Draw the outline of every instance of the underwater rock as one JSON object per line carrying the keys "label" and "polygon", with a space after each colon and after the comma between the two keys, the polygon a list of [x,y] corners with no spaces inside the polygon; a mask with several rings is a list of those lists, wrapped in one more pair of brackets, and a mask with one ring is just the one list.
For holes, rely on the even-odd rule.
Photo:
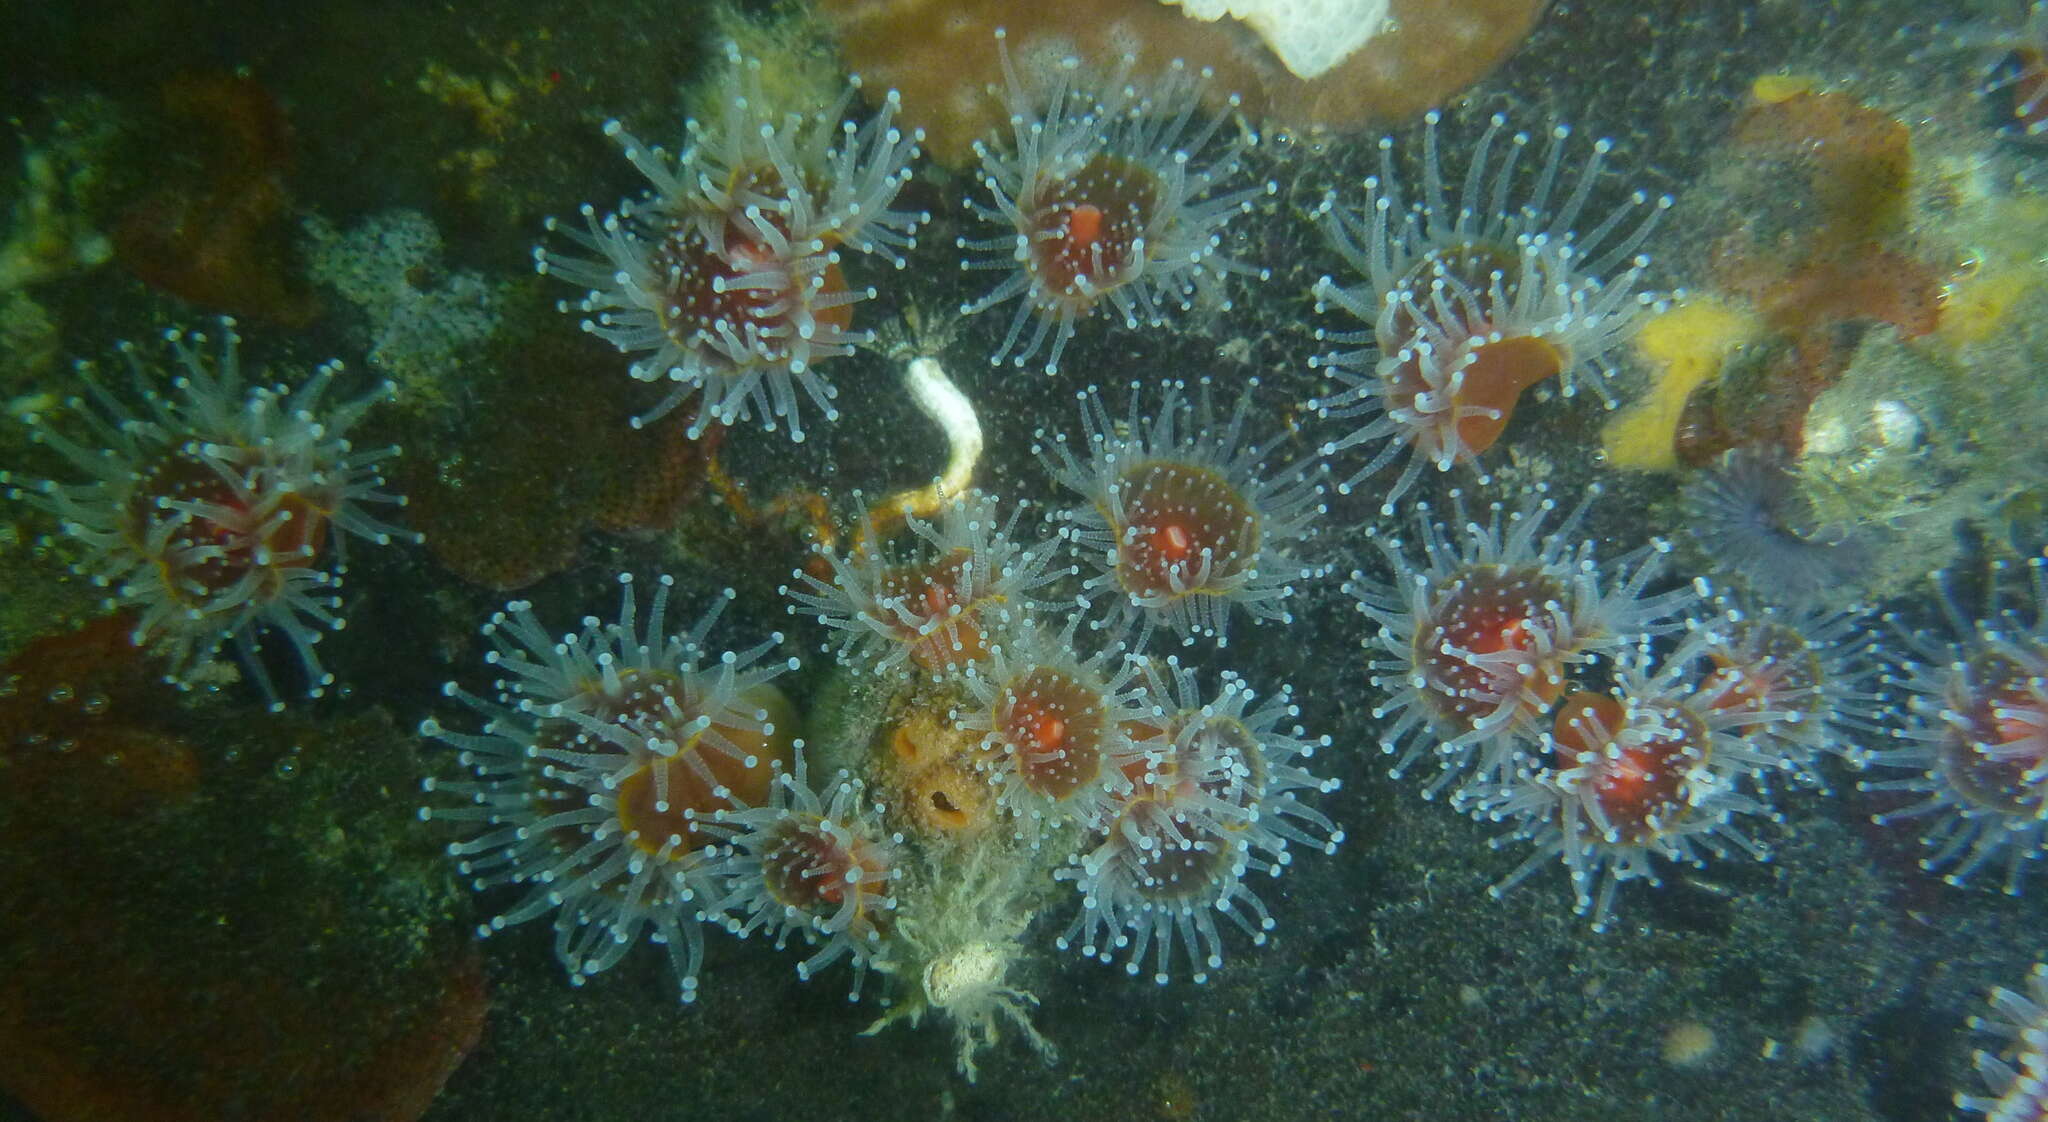
{"label": "underwater rock", "polygon": [[522,588],[567,567],[577,555],[581,536],[589,528],[644,536],[669,528],[699,492],[709,460],[725,430],[715,426],[697,440],[687,436],[688,417],[677,415],[635,430],[628,420],[644,410],[649,393],[633,380],[618,376],[614,361],[563,332],[541,330],[529,337],[498,340],[492,349],[490,369],[464,387],[475,398],[458,434],[409,439],[414,446],[436,448],[440,455],[415,457],[404,466],[412,521],[425,533],[429,551],[462,578],[502,592]]}
{"label": "underwater rock", "polygon": [[0,752],[11,781],[0,794],[1,896],[10,902],[0,941],[0,1085],[47,1122],[214,1122],[229,1118],[339,1122],[416,1119],[477,1039],[486,1003],[478,954],[448,922],[454,888],[405,812],[385,792],[416,772],[409,745],[374,711],[330,727],[251,711],[203,715],[178,709],[176,694],[127,639],[133,621],[113,615],[72,633],[37,639],[4,668]]}
{"label": "underwater rock", "polygon": [[[177,691],[162,680],[161,660],[145,654],[134,642],[136,619],[131,612],[116,612],[64,633],[35,638],[0,669],[0,764],[8,778],[9,821],[2,837],[33,828],[36,823],[118,820],[188,798],[198,782],[198,763],[191,745],[136,717],[172,703]],[[103,761],[107,773],[89,782],[78,781],[93,765],[81,761]]]}

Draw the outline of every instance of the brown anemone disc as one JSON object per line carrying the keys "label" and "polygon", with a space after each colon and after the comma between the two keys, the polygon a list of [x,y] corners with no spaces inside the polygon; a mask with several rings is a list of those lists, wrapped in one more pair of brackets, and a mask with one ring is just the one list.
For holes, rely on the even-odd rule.
{"label": "brown anemone disc", "polygon": [[1392,0],[1392,25],[1330,72],[1308,81],[1294,76],[1249,28],[1232,19],[1200,22],[1157,0],[823,0],[821,5],[837,25],[847,66],[863,76],[869,97],[893,88],[902,93],[902,121],[926,129],[925,151],[952,166],[968,161],[973,140],[997,132],[1008,112],[987,90],[1003,83],[994,31],[1006,28],[1010,49],[1028,80],[1071,55],[1107,70],[1126,52],[1139,56],[1138,74],[1154,74],[1175,58],[1216,73],[1205,94],[1217,104],[1234,91],[1253,119],[1303,132],[1340,131],[1400,121],[1443,102],[1488,73],[1528,35],[1547,0]]}

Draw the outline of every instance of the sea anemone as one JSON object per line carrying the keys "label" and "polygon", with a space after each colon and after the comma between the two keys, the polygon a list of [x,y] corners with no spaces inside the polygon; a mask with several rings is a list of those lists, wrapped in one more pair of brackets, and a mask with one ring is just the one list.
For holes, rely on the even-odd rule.
{"label": "sea anemone", "polygon": [[1084,501],[1066,512],[1073,539],[1098,571],[1083,588],[1109,602],[1107,624],[1124,631],[1137,622],[1141,647],[1155,626],[1164,626],[1192,644],[1199,635],[1226,646],[1230,616],[1239,612],[1255,620],[1293,622],[1285,602],[1324,570],[1299,558],[1297,550],[1315,533],[1315,519],[1326,512],[1316,470],[1301,464],[1268,467],[1267,459],[1286,438],[1285,432],[1255,443],[1243,433],[1256,380],[1248,383],[1227,420],[1218,418],[1206,378],[1192,402],[1179,381],[1169,382],[1153,416],[1140,416],[1140,385],[1133,383],[1128,418],[1113,421],[1093,387],[1079,394],[1086,458],[1075,455],[1064,435],[1035,434],[1034,449],[1056,479]]}
{"label": "sea anemone", "polygon": [[687,144],[679,157],[645,144],[614,120],[604,126],[654,191],[603,216],[585,204],[582,228],[547,224],[590,257],[536,247],[536,269],[588,289],[586,297],[562,309],[583,314],[582,328],[635,358],[628,371],[638,381],[674,383],[667,397],[633,422],[639,425],[664,415],[695,394],[703,395],[691,437],[714,421],[727,425],[753,413],[770,431],[786,420],[792,440],[804,440],[796,392],[799,386],[829,420],[837,418],[833,388],[817,368],[819,361],[845,355],[869,336],[851,329],[851,304],[874,293],[848,287],[840,270],[839,246],[878,254],[900,267],[923,213],[890,209],[917,152],[916,137],[893,127],[893,98],[864,126],[840,120],[854,96],[852,87],[826,110],[786,111],[770,103],[759,81],[759,65],[729,45],[721,117],[715,125],[686,121]]}
{"label": "sea anemone", "polygon": [[399,449],[355,450],[345,435],[373,405],[393,392],[390,383],[344,404],[328,405],[321,400],[343,369],[338,361],[320,366],[296,388],[244,384],[233,320],[223,320],[216,359],[204,358],[207,336],[173,330],[164,334],[176,370],[168,393],[158,390],[162,377],[137,346],[120,345],[141,410],[106,390],[87,364],[77,370],[87,394],[66,403],[91,436],[91,446],[72,440],[36,413],[24,416],[33,440],[53,449],[90,481],[75,484],[0,473],[7,494],[57,516],[64,536],[83,544],[88,556],[76,569],[110,591],[108,606],[137,612],[134,641],[163,655],[173,684],[188,684],[211,665],[225,642],[234,642],[244,667],[274,708],[282,706],[258,652],[258,632],[273,627],[293,644],[316,697],[334,680],[314,651],[323,631],[342,628],[338,590],[347,536],[383,543],[416,536],[369,515],[366,505],[406,501],[385,491],[377,466]]}
{"label": "sea anemone", "polygon": [[2014,580],[1993,578],[1994,608],[1986,617],[1966,622],[1943,588],[1956,640],[1924,631],[1902,632],[1910,655],[1900,678],[1909,695],[1913,724],[1893,733],[1908,746],[1869,753],[1872,765],[1917,770],[1917,776],[1863,783],[1865,790],[1905,792],[1921,796],[1919,802],[1875,819],[1882,824],[1921,818],[1932,820],[1925,839],[1933,852],[1920,863],[1929,871],[1947,870],[1942,879],[1959,886],[1980,869],[2003,858],[2005,893],[2018,895],[2023,872],[2039,858],[2048,839],[2048,562],[2037,558],[2027,566],[2025,605],[2005,603]]}
{"label": "sea anemone", "polygon": [[493,701],[449,683],[444,692],[485,719],[478,732],[457,732],[429,718],[420,731],[455,748],[468,778],[429,778],[423,789],[459,800],[421,808],[421,818],[470,823],[476,832],[447,848],[479,891],[519,885],[525,894],[478,929],[484,936],[553,912],[557,956],[575,985],[619,962],[646,931],[667,950],[682,1002],[695,1000],[703,953],[702,923],[726,897],[713,833],[705,829],[720,813],[768,804],[774,774],[790,764],[796,748],[794,712],[772,682],[796,661],[761,661],[783,638],[778,634],[741,651],[717,652],[706,643],[733,591],[725,590],[690,630],[673,636],[665,631],[672,579],[661,577],[643,618],[630,575],[621,575],[621,611],[613,623],[586,616],[580,632],[557,636],[543,628],[530,603],[515,600],[482,629],[493,645],[485,660],[501,674]]}
{"label": "sea anemone", "polygon": [[1242,129],[1219,142],[1216,135],[1235,118],[1234,107],[1194,124],[1204,75],[1175,62],[1156,84],[1138,83],[1130,73],[1135,60],[1127,57],[1110,76],[1098,82],[1083,73],[1079,59],[1067,59],[1048,91],[1028,90],[1003,51],[1012,141],[1007,148],[976,142],[989,202],[970,202],[975,214],[1005,231],[987,239],[960,238],[959,247],[980,255],[963,260],[964,268],[1008,271],[1009,275],[982,298],[962,305],[962,314],[978,313],[1015,298],[1019,303],[992,363],[1010,359],[1021,368],[1050,343],[1044,369],[1053,373],[1077,323],[1106,302],[1130,329],[1165,324],[1169,308],[1190,309],[1199,294],[1227,310],[1220,282],[1227,273],[1265,274],[1220,252],[1227,221],[1249,210],[1253,197],[1276,190],[1274,183],[1224,190],[1256,136]]}
{"label": "sea anemone", "polygon": [[1754,595],[1783,604],[1809,604],[1846,585],[1869,566],[1869,536],[1839,525],[1814,526],[1811,511],[1781,455],[1760,447],[1743,447],[1726,452],[1716,466],[1702,471],[1684,488],[1683,499],[1687,530],[1717,570],[1741,576]]}
{"label": "sea anemone", "polygon": [[1603,398],[1611,368],[1606,357],[1653,298],[1637,291],[1648,260],[1636,254],[1671,201],[1637,192],[1581,235],[1575,232],[1600,182],[1611,142],[1599,139],[1575,176],[1563,170],[1571,129],[1555,126],[1532,182],[1517,184],[1529,134],[1506,134],[1506,154],[1496,167],[1490,161],[1508,122],[1496,114],[1475,144],[1456,199],[1447,196],[1438,140],[1439,113],[1425,118],[1420,199],[1405,199],[1395,174],[1392,139],[1381,140],[1381,173],[1365,180],[1365,201],[1355,212],[1327,196],[1321,208],[1330,242],[1365,282],[1348,288],[1326,275],[1314,286],[1319,309],[1333,304],[1371,327],[1367,331],[1319,333],[1319,338],[1357,348],[1326,354],[1312,361],[1329,370],[1343,388],[1309,404],[1322,418],[1374,418],[1322,446],[1325,455],[1372,441],[1386,441],[1366,464],[1338,487],[1345,493],[1407,451],[1410,458],[1383,498],[1384,513],[1414,484],[1425,462],[1442,471],[1474,461],[1500,437],[1523,390],[1555,376],[1568,397],[1584,371]]}
{"label": "sea anemone", "polygon": [[867,969],[881,954],[882,934],[896,905],[891,883],[901,875],[896,851],[902,835],[885,835],[880,824],[880,807],[869,801],[865,784],[842,771],[830,781],[822,796],[810,786],[805,757],[798,753],[793,772],[778,773],[771,783],[767,806],[715,810],[709,831],[727,838],[713,873],[727,888],[715,911],[729,915],[728,927],[743,938],[759,930],[772,931],[779,950],[794,931],[819,949],[797,965],[800,978],[808,979],[840,958],[848,958],[856,972],[849,999],[857,1001]]}
{"label": "sea anemone", "polygon": [[1115,811],[1117,799],[1134,787],[1128,771],[1141,755],[1130,725],[1146,713],[1148,703],[1136,664],[1116,647],[1085,657],[1075,649],[1076,620],[1055,636],[1032,625],[1019,629],[1007,643],[993,647],[987,663],[975,667],[964,680],[969,696],[952,715],[961,729],[983,733],[981,761],[1003,807],[1011,814],[1019,837],[1035,845],[1051,832],[1065,826],[1100,827]]}

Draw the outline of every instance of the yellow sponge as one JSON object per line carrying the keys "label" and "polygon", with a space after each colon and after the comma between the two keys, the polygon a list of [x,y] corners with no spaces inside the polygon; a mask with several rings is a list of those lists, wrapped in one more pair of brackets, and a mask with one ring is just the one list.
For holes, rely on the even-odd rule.
{"label": "yellow sponge", "polygon": [[1704,297],[1680,304],[1646,322],[1634,342],[1639,355],[1650,369],[1652,381],[1647,393],[1606,426],[1601,439],[1609,466],[1626,470],[1666,471],[1678,468],[1673,441],[1688,396],[1699,386],[1718,378],[1730,352],[1757,337],[1758,326],[1750,314]]}

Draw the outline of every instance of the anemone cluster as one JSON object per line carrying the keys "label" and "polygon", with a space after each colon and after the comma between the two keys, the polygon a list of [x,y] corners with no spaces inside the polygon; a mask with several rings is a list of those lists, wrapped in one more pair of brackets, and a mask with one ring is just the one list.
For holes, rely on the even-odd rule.
{"label": "anemone cluster", "polygon": [[[835,650],[873,675],[913,680],[907,688],[945,698],[941,730],[961,739],[960,757],[991,790],[990,813],[1023,847],[1071,846],[1073,855],[1054,875],[1079,889],[1081,909],[1062,942],[1107,961],[1120,949],[1132,974],[1150,951],[1153,978],[1165,982],[1184,953],[1198,979],[1223,961],[1218,912],[1261,941],[1272,922],[1243,881],[1249,871],[1279,872],[1292,841],[1328,851],[1343,834],[1298,795],[1335,788],[1298,763],[1329,742],[1288,723],[1299,713],[1284,685],[1266,697],[1232,673],[1209,695],[1194,668],[1144,653],[1167,633],[1184,647],[1206,640],[1220,649],[1231,615],[1285,621],[1282,603],[1319,570],[1298,557],[1320,487],[1305,466],[1266,467],[1268,445],[1245,442],[1245,403],[1218,429],[1206,384],[1194,399],[1172,384],[1147,417],[1134,393],[1128,436],[1116,436],[1094,391],[1079,402],[1090,455],[1086,461],[1068,451],[1065,438],[1039,433],[1046,468],[1082,500],[1057,514],[1058,539],[1020,542],[1021,506],[1003,520],[997,499],[975,491],[949,503],[936,525],[910,519],[915,556],[872,547],[830,556],[832,581],[801,573],[790,610],[814,615],[841,638]],[[1064,545],[1095,570],[1064,604],[1044,591],[1083,567],[1052,562]]]}
{"label": "anemone cluster", "polygon": [[[1771,776],[1785,772],[1812,776],[1819,753],[1853,755],[1871,673],[1861,646],[1821,623],[1726,601],[1702,615],[1692,586],[1651,593],[1667,547],[1655,543],[1601,566],[1577,529],[1594,494],[1546,530],[1555,502],[1539,487],[1527,506],[1508,512],[1497,504],[1478,522],[1455,491],[1453,518],[1445,525],[1418,503],[1420,563],[1397,541],[1381,544],[1394,573],[1385,582],[1356,571],[1346,586],[1378,631],[1366,640],[1373,684],[1384,694],[1382,748],[1398,757],[1396,776],[1428,758],[1438,769],[1424,796],[1452,788],[1452,803],[1484,821],[1510,825],[1496,845],[1529,845],[1534,852],[1492,890],[1498,895],[1556,861],[1568,869],[1576,910],[1607,928],[1620,884],[1637,878],[1656,883],[1658,861],[1692,862],[1733,849],[1761,859],[1764,851],[1738,826],[1738,816],[1772,818],[1766,796]],[[1660,653],[1653,641],[1675,633],[1677,645]]]}
{"label": "anemone cluster", "polygon": [[[1234,673],[1208,691],[1194,668],[1132,651],[1127,627],[1104,627],[1132,611],[1185,617],[1175,598],[1207,597],[1212,615],[1292,594],[1292,586],[1259,578],[1259,566],[1284,566],[1288,548],[1199,504],[1157,502],[1063,514],[1113,546],[1173,538],[1180,547],[1145,564],[1168,588],[1155,603],[1135,601],[1117,584],[1088,581],[1104,612],[1033,596],[1079,567],[1051,564],[1061,540],[1019,541],[1022,507],[1002,519],[998,500],[976,491],[950,502],[935,524],[909,518],[914,550],[871,548],[830,556],[831,581],[799,571],[789,610],[818,617],[840,640],[825,649],[866,676],[937,699],[920,705],[960,746],[954,760],[987,795],[950,791],[947,807],[976,806],[1016,853],[1070,849],[1052,878],[1074,884],[1079,907],[1060,943],[1107,961],[1121,950],[1127,970],[1167,981],[1183,958],[1198,981],[1224,961],[1219,914],[1261,943],[1273,922],[1245,878],[1285,868],[1292,843],[1332,852],[1343,832],[1302,796],[1336,788],[1301,765],[1329,739],[1307,735],[1284,685],[1265,697]],[[901,823],[917,834],[921,821],[846,772],[814,789],[807,752],[772,681],[797,661],[763,662],[783,636],[716,656],[706,644],[720,605],[681,636],[665,632],[670,582],[663,578],[643,615],[625,576],[619,617],[555,639],[526,602],[514,602],[484,627],[498,679],[489,699],[451,683],[446,693],[484,718],[476,733],[427,722],[421,731],[456,748],[466,776],[431,781],[423,817],[468,824],[450,850],[479,889],[523,885],[525,895],[481,927],[483,934],[551,914],[559,959],[577,982],[614,964],[644,933],[668,950],[683,1001],[695,997],[706,926],[801,935],[819,948],[798,969],[805,976],[843,957],[864,971],[919,974],[929,1003],[939,957],[895,936],[898,880],[914,872]],[[1119,471],[1235,465],[1223,511],[1264,509],[1264,472],[1239,454],[1237,425],[1220,437],[1173,439],[1130,462],[1105,456],[1106,487],[1123,487]],[[1197,412],[1176,390],[1159,405],[1163,415]],[[877,785],[914,804],[921,790],[886,780]]]}
{"label": "anemone cluster", "polygon": [[[1880,821],[1931,820],[1929,866],[1957,884],[2002,861],[2008,893],[2043,849],[2048,812],[2048,567],[2038,561],[1979,618],[1951,604],[1950,634],[1799,606],[1829,572],[1803,543],[1767,537],[1807,563],[1737,596],[1670,575],[1663,541],[1607,558],[1589,533],[1599,489],[1564,504],[1538,484],[1513,501],[1415,500],[1427,465],[1491,486],[1478,461],[1503,435],[1523,392],[1552,380],[1608,398],[1619,345],[1648,307],[1646,244],[1671,200],[1634,192],[1602,215],[1611,144],[1489,120],[1452,176],[1434,112],[1423,127],[1419,183],[1403,189],[1390,140],[1355,206],[1330,193],[1316,216],[1351,279],[1320,278],[1313,299],[1365,326],[1319,332],[1330,390],[1301,404],[1313,452],[1290,456],[1294,432],[1259,424],[1257,379],[1229,394],[1205,378],[1134,385],[1117,413],[1094,385],[1077,394],[1077,428],[1037,427],[1031,447],[1062,506],[937,485],[929,513],[864,509],[847,548],[826,547],[779,592],[873,709],[874,733],[854,744],[807,744],[781,682],[800,665],[780,632],[722,649],[712,642],[731,590],[676,628],[670,579],[623,576],[617,614],[552,632],[535,604],[515,600],[484,623],[489,687],[446,686],[463,727],[428,718],[419,731],[453,751],[419,815],[455,825],[449,855],[496,910],[481,935],[546,918],[568,977],[581,984],[647,941],[665,948],[682,1002],[697,996],[708,928],[807,944],[801,977],[848,963],[856,1000],[870,971],[887,976],[896,1018],[934,1010],[954,1019],[964,1070],[1007,1020],[1046,1051],[1006,970],[1033,915],[1061,896],[1057,946],[1156,980],[1210,978],[1234,939],[1264,943],[1276,922],[1254,886],[1307,850],[1331,854],[1346,835],[1317,799],[1339,786],[1309,767],[1333,740],[1308,731],[1290,687],[1220,665],[1235,627],[1291,626],[1300,597],[1349,559],[1344,591],[1365,620],[1363,680],[1394,777],[1429,772],[1420,792],[1498,828],[1494,845],[1523,852],[1495,895],[1561,865],[1577,913],[1610,928],[1625,886],[1713,856],[1760,858],[1782,787],[1829,788],[1835,760],[1890,771],[1862,787],[1916,798]],[[853,121],[854,83],[823,109],[785,112],[734,48],[714,119],[687,122],[679,154],[604,126],[652,190],[551,232],[536,267],[585,291],[562,308],[666,394],[635,426],[690,407],[689,434],[749,419],[803,441],[802,402],[837,420],[829,364],[863,344],[846,250],[901,267],[930,214],[898,207],[920,140],[895,126],[896,99]],[[283,632],[319,693],[318,627],[337,627],[342,540],[403,537],[363,508],[394,502],[375,472],[396,449],[356,452],[343,436],[389,388],[338,406],[321,401],[341,366],[323,365],[298,387],[244,387],[230,324],[215,360],[174,332],[170,382],[128,347],[140,412],[82,372],[84,444],[30,415],[32,433],[89,481],[0,479],[12,494],[50,513],[176,680],[195,680],[230,640],[274,704],[255,646],[261,627]],[[1230,308],[1231,279],[1269,276],[1226,242],[1229,224],[1276,188],[1242,176],[1257,137],[1234,112],[1199,108],[1207,76],[1176,66],[1155,82],[1067,61],[1047,84],[1026,82],[1003,50],[1008,134],[978,143],[980,192],[966,214],[995,232],[958,238],[966,269],[1005,274],[963,317],[1016,302],[991,361],[1052,371],[1097,318],[1136,330]],[[1340,494],[1402,463],[1382,489],[1376,557],[1340,559],[1327,543],[1331,467],[1361,447]],[[1994,1096],[2039,1094],[2042,983],[2028,997],[1998,990],[1987,1027],[2034,1049],[2020,1065],[1979,1061]],[[1750,509],[1732,481],[1695,501]],[[1959,1106],[2003,1118],[1993,1100],[1963,1096]]]}

